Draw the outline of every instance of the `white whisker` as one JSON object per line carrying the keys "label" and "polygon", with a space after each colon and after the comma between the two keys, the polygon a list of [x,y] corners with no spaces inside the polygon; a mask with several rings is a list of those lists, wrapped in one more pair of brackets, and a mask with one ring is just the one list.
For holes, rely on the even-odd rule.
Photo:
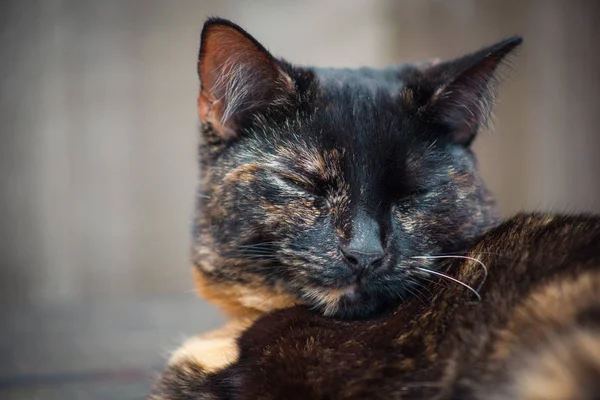
{"label": "white whisker", "polygon": [[441,272],[427,268],[418,266],[414,268],[416,268],[424,272],[430,273],[447,279],[452,281],[468,289],[475,294],[475,295],[478,299],[479,303],[482,299],[480,295],[477,290],[476,290],[467,284],[459,280]]}
{"label": "white whisker", "polygon": [[481,265],[484,273],[482,280],[478,286],[476,291],[480,291],[487,278],[488,274],[488,270],[486,266],[483,262],[476,258],[467,256],[451,255],[436,255],[434,256],[417,256],[411,257],[417,259],[437,259],[450,258],[467,259],[475,262]]}

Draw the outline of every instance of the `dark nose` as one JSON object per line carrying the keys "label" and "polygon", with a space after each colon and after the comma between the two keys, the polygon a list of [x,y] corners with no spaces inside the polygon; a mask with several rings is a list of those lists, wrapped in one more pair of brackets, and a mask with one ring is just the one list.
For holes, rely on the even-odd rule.
{"label": "dark nose", "polygon": [[382,244],[381,237],[380,226],[373,218],[361,213],[356,216],[353,221],[352,232],[352,237],[348,244],[339,244],[340,251],[347,263],[354,267],[364,268],[375,267],[382,259],[385,255],[385,251]]}
{"label": "dark nose", "polygon": [[340,246],[341,253],[346,261],[353,266],[363,268],[367,268],[373,266],[383,259],[384,255],[384,252],[370,252],[368,253],[349,249],[345,247]]}

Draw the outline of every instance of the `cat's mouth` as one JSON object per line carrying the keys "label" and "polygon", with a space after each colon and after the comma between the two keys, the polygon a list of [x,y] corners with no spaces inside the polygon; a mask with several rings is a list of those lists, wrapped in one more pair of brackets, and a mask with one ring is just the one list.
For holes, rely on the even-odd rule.
{"label": "cat's mouth", "polygon": [[329,302],[336,301],[342,298],[356,298],[360,296],[360,291],[361,287],[359,283],[355,283],[348,285],[339,287],[323,286],[318,286],[305,288],[303,291],[307,298],[313,299],[319,301],[325,301]]}
{"label": "cat's mouth", "polygon": [[323,286],[307,287],[303,288],[302,295],[306,302],[322,311],[325,316],[338,316],[342,314],[348,314],[348,310],[361,308],[365,302],[365,293],[364,289],[360,283],[351,284],[339,287],[327,287]]}
{"label": "cat's mouth", "polygon": [[337,284],[324,284],[324,282],[314,282],[310,285],[304,285],[297,289],[302,303],[316,310],[326,316],[347,319],[360,319],[372,316],[403,300],[413,282],[398,272],[395,277],[381,275],[349,279],[344,282],[339,278]]}
{"label": "cat's mouth", "polygon": [[349,300],[360,300],[361,295],[360,294],[360,288],[361,288],[359,283],[355,283],[350,285],[343,287],[335,289],[331,289],[338,298],[345,298]]}

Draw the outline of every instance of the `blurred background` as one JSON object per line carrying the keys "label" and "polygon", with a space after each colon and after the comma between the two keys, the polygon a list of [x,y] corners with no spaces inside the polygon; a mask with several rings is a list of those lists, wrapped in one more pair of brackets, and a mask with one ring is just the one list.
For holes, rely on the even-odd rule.
{"label": "blurred background", "polygon": [[454,57],[516,33],[526,39],[501,90],[493,131],[481,133],[475,145],[482,171],[506,216],[519,210],[600,211],[600,47],[597,43],[600,2],[581,0],[426,1],[364,0],[292,1],[42,0],[3,2],[1,13],[0,114],[2,141],[0,148],[1,197],[0,202],[0,399],[142,399],[165,356],[187,336],[216,326],[223,320],[215,309],[194,296],[188,257],[190,219],[196,182],[197,92],[196,60],[200,29],[206,16],[221,15],[239,23],[274,53],[296,63],[326,66],[383,66],[403,61]]}

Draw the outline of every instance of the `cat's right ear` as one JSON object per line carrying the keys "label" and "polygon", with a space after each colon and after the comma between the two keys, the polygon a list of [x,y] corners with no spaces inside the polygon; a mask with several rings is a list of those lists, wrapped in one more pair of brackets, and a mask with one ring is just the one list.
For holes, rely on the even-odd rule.
{"label": "cat's right ear", "polygon": [[467,146],[472,142],[480,126],[485,125],[489,118],[496,94],[496,89],[501,77],[498,70],[506,63],[507,56],[522,43],[522,37],[515,36],[454,60],[443,62],[436,61],[419,66],[421,73],[416,75],[407,84],[405,93],[411,94],[407,97],[407,103],[416,106],[418,115],[422,118],[439,124],[449,131],[449,135],[455,143]]}
{"label": "cat's right ear", "polygon": [[270,107],[287,103],[295,87],[291,78],[281,67],[276,59],[270,55],[268,51],[240,27],[227,20],[216,18],[207,19],[202,31],[198,65],[198,72],[201,86],[198,101],[199,116],[203,124],[209,124],[212,131],[221,138],[228,140],[237,137],[241,123],[245,117]]}

